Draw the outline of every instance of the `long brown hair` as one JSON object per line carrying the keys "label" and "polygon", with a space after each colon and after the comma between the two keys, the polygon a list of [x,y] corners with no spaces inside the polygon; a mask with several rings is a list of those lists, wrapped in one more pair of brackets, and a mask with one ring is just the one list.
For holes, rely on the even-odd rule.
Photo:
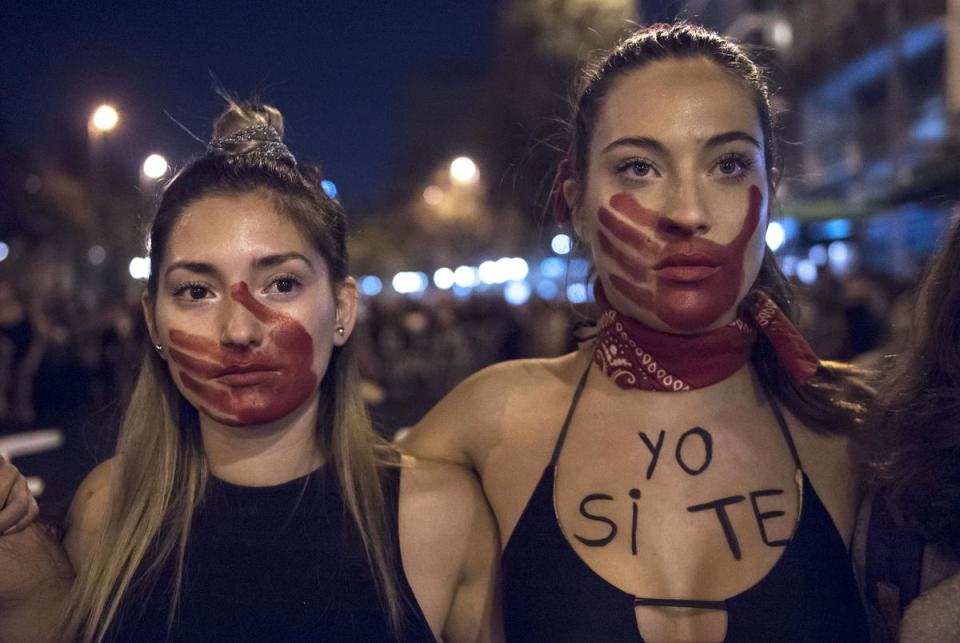
{"label": "long brown hair", "polygon": [[[769,84],[764,70],[752,60],[743,47],[704,27],[681,22],[673,24],[658,24],[635,30],[609,51],[602,52],[581,70],[568,125],[570,135],[566,162],[581,185],[585,185],[591,137],[605,97],[618,78],[654,62],[664,60],[703,58],[714,63],[741,82],[752,98],[763,133],[764,161],[770,183],[770,192],[775,194],[774,178],[782,166],[778,150],[775,119],[771,108]],[[752,354],[752,362],[762,385],[768,394],[780,401],[799,419],[813,430],[824,433],[847,433],[860,425],[873,394],[856,368],[843,363],[822,361],[813,379],[805,385],[796,384],[779,362],[771,345],[761,334]],[[792,292],[771,251],[765,247],[760,272],[740,307],[749,306],[754,292],[761,289],[772,298],[788,317],[793,318]]]}
{"label": "long brown hair", "polygon": [[[118,471],[109,504],[110,511],[99,546],[79,569],[66,616],[66,636],[88,642],[102,640],[117,617],[120,606],[135,583],[139,590],[153,586],[161,569],[172,562],[175,571],[168,623],[172,623],[179,600],[182,572],[192,517],[201,499],[208,473],[200,439],[198,413],[178,391],[165,365],[155,352],[148,349],[119,434],[115,461]],[[272,198],[280,215],[288,217],[326,260],[333,289],[339,288],[347,277],[346,218],[340,204],[323,193],[320,171],[297,161],[279,143],[239,139],[223,145],[222,139],[253,126],[270,126],[282,138],[283,120],[278,110],[256,102],[231,103],[214,125],[214,139],[222,142],[186,166],[166,185],[150,230],[150,272],[146,296],[155,302],[158,280],[170,236],[184,210],[195,201],[209,195],[260,193]],[[395,452],[375,434],[359,394],[357,370],[350,341],[335,349],[320,386],[316,439],[318,448],[337,472],[347,509],[358,529],[390,623],[399,632],[403,611],[397,576],[397,558],[380,482],[381,469],[396,462]]]}
{"label": "long brown hair", "polygon": [[930,541],[945,544],[960,558],[960,278],[960,222],[954,221],[947,240],[932,260],[920,283],[909,345],[896,359],[881,385],[877,405],[868,418],[861,440],[866,463],[876,482],[884,486],[894,515],[898,520]]}

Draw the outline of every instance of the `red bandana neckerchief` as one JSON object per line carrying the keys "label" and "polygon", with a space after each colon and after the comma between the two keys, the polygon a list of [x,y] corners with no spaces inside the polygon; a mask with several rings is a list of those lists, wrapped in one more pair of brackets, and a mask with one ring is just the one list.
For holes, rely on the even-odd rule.
{"label": "red bandana neckerchief", "polygon": [[805,384],[814,376],[820,361],[797,329],[770,297],[761,291],[756,291],[751,323],[740,318],[723,327],[699,334],[681,335],[655,330],[614,310],[604,296],[602,286],[597,282],[594,293],[601,311],[598,321],[594,361],[620,388],[670,392],[686,391],[712,385],[732,375],[748,361],[759,330],[771,344],[780,362],[798,384]]}

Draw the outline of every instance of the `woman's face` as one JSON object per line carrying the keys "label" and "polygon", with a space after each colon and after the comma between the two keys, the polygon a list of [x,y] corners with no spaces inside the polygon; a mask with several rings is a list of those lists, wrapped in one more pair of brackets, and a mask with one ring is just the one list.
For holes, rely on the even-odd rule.
{"label": "woman's face", "polygon": [[688,333],[705,331],[734,321],[737,306],[758,274],[763,254],[769,195],[761,123],[747,88],[711,61],[696,59],[656,61],[615,80],[604,100],[591,138],[585,187],[572,180],[564,184],[564,196],[575,205],[574,223],[580,236],[589,243],[604,292],[613,307],[651,327],[670,332]]}
{"label": "woman's face", "polygon": [[205,197],[186,207],[170,236],[154,302],[145,300],[145,310],[153,341],[163,347],[162,355],[180,392],[205,417],[230,426],[257,425],[277,421],[310,404],[316,404],[320,382],[327,368],[333,347],[345,343],[354,323],[356,290],[351,279],[334,293],[326,262],[290,220],[278,214],[271,200],[261,193]]}

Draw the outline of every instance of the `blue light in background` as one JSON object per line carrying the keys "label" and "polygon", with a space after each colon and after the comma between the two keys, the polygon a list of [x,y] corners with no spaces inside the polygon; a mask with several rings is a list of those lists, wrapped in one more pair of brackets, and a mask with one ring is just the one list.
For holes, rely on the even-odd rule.
{"label": "blue light in background", "polygon": [[831,220],[816,222],[808,224],[807,231],[811,239],[819,241],[823,241],[843,239],[849,238],[852,234],[852,222],[848,219],[831,219]]}
{"label": "blue light in background", "polygon": [[377,296],[382,290],[382,282],[379,277],[372,275],[366,275],[361,278],[359,283],[361,294],[368,296]]}
{"label": "blue light in background", "polygon": [[328,197],[332,199],[336,199],[338,194],[337,188],[334,182],[330,180],[321,180],[321,186],[324,191]]}
{"label": "blue light in background", "polygon": [[541,299],[550,300],[557,298],[560,293],[559,286],[554,282],[550,280],[541,280],[536,287],[536,293]]}
{"label": "blue light in background", "polygon": [[586,281],[590,268],[590,263],[584,259],[574,259],[570,261],[568,275],[571,280],[578,281]]}
{"label": "blue light in background", "polygon": [[566,262],[558,257],[549,257],[542,260],[539,267],[540,275],[547,278],[556,279],[562,278],[566,269]]}
{"label": "blue light in background", "polygon": [[567,297],[570,302],[574,304],[581,304],[587,302],[588,296],[586,284],[580,283],[576,283],[574,284],[570,284],[567,288]]}
{"label": "blue light in background", "polygon": [[504,288],[503,294],[506,302],[512,305],[520,305],[524,304],[530,299],[531,293],[531,286],[524,280],[519,281],[510,281]]}

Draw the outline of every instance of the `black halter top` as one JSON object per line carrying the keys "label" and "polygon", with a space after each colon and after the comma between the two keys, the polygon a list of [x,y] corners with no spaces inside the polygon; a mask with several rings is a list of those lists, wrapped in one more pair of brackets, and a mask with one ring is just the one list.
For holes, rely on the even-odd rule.
{"label": "black halter top", "polygon": [[648,605],[726,609],[727,616],[726,642],[838,642],[851,643],[869,640],[865,613],[844,542],[801,466],[799,455],[778,406],[771,400],[772,407],[802,479],[801,512],[794,533],[777,563],[756,585],[723,601],[707,601],[642,598],[626,593],[596,574],[579,556],[563,535],[554,508],[554,478],[560,453],[589,372],[589,367],[578,385],[550,461],[507,543],[502,557],[505,629],[508,641],[582,642],[587,641],[642,641],[636,621],[635,606]]}
{"label": "black halter top", "polygon": [[435,640],[407,582],[399,561],[399,542],[396,530],[400,468],[388,468],[382,475],[386,507],[391,517],[393,546],[398,553],[396,570],[400,593],[407,608],[405,621],[398,636],[390,628],[361,540],[343,500],[334,467],[326,465],[307,476],[271,487],[243,487],[210,477],[203,501],[194,517],[186,556],[180,603],[171,630],[166,630],[173,568],[168,564],[150,591],[133,589],[126,598],[106,640],[142,643],[167,641],[186,642],[279,642],[404,641],[417,643]]}

